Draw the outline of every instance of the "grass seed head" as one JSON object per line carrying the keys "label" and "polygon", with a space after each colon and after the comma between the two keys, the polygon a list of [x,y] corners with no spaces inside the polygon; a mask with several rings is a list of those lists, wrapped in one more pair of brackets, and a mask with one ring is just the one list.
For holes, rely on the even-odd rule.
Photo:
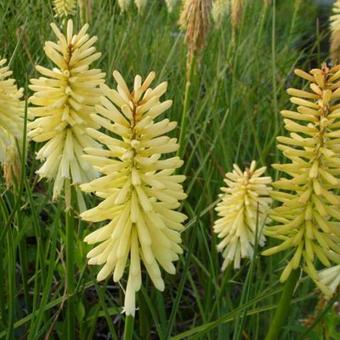
{"label": "grass seed head", "polygon": [[226,173],[225,178],[226,187],[222,187],[221,202],[217,205],[216,210],[220,218],[216,221],[213,227],[215,233],[217,233],[221,241],[218,245],[218,250],[222,252],[224,260],[222,267],[222,271],[232,262],[234,262],[234,269],[240,268],[241,258],[252,258],[256,239],[259,245],[263,247],[265,240],[262,230],[271,201],[269,196],[271,188],[270,186],[271,178],[262,176],[265,171],[265,166],[256,170],[256,163],[254,160],[249,168],[242,172],[235,163],[233,172]]}
{"label": "grass seed head", "polygon": [[183,223],[186,219],[185,215],[174,210],[180,207],[180,201],[186,198],[182,185],[185,177],[174,173],[184,163],[176,156],[168,158],[166,154],[176,152],[179,146],[176,139],[165,135],[176,128],[176,123],[165,119],[155,122],[157,118],[173,104],[171,100],[161,101],[160,98],[166,91],[168,83],[164,82],[154,88],[150,88],[155,75],[152,71],[144,80],[137,74],[131,92],[120,72],[114,71],[113,75],[117,83],[117,88],[113,89],[103,86],[104,97],[96,108],[97,112],[92,118],[113,135],[109,135],[92,128],[88,129],[90,136],[104,145],[104,149],[87,148],[85,157],[103,176],[80,186],[84,192],[94,192],[104,200],[98,206],[85,212],[81,216],[84,220],[95,222],[109,220],[107,224],[86,236],[85,242],[98,245],[88,253],[89,264],[103,266],[97,276],[98,282],[113,274],[113,280],[117,283],[122,277],[126,267],[129,263],[124,309],[127,315],[135,315],[135,293],[140,289],[142,281],[141,270],[142,262],[153,283],[158,290],[164,291],[164,284],[161,274],[160,267],[172,275],[176,271],[173,263],[182,252],[181,243],[181,233],[184,228]]}
{"label": "grass seed head", "polygon": [[281,276],[281,281],[285,281],[289,276],[292,270],[302,266],[314,281],[318,281],[318,274],[315,266],[319,262],[328,267],[333,263],[340,263],[340,236],[339,232],[340,214],[338,208],[340,201],[338,191],[340,184],[340,118],[339,109],[340,87],[340,65],[330,69],[325,65],[320,69],[313,69],[309,73],[296,69],[295,74],[309,82],[307,90],[293,89],[286,90],[291,96],[290,101],[298,107],[294,110],[284,110],[280,113],[283,117],[285,129],[289,132],[289,136],[281,136],[277,138],[279,143],[277,147],[290,162],[286,164],[274,164],[273,167],[287,175],[272,184],[276,189],[271,196],[280,203],[278,207],[274,208],[269,216],[277,223],[265,229],[265,235],[281,240],[280,244],[264,251],[263,255],[271,255],[291,248],[293,253]]}
{"label": "grass seed head", "polygon": [[36,142],[44,143],[37,154],[37,158],[45,162],[37,172],[40,176],[55,180],[52,197],[57,198],[65,183],[65,179],[69,179],[73,185],[86,182],[95,177],[97,173],[89,163],[81,157],[85,147],[99,147],[98,143],[85,132],[88,127],[99,128],[98,124],[91,116],[95,110],[95,105],[99,103],[99,99],[102,93],[98,85],[104,83],[105,74],[98,69],[90,69],[90,64],[100,58],[101,54],[96,52],[94,44],[98,38],[90,36],[86,33],[89,25],[84,25],[77,34],[73,34],[73,22],[68,20],[66,35],[62,34],[55,24],[50,24],[57,38],[57,43],[49,41],[45,43],[44,51],[55,66],[52,70],[41,66],[36,66],[37,71],[43,76],[36,79],[31,79],[30,89],[35,92],[30,98],[30,103],[36,106],[29,109],[29,115],[32,120],[28,125],[29,131],[28,136]]}
{"label": "grass seed head", "polygon": [[13,78],[9,78],[12,74],[8,66],[5,66],[7,60],[3,59],[0,62],[0,162],[3,166],[5,181],[7,186],[11,186],[19,177],[20,171],[20,159],[17,145],[20,147],[22,143],[24,124],[23,118],[24,114],[24,103],[21,99],[23,95],[23,89],[18,89]]}

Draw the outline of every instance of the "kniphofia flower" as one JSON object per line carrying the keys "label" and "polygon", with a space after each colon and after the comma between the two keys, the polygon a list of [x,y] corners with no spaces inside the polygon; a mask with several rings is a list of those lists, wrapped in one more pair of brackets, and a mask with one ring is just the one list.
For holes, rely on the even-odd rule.
{"label": "kniphofia flower", "polygon": [[18,89],[13,78],[8,78],[13,74],[6,65],[6,59],[2,59],[0,62],[0,163],[3,165],[5,181],[8,186],[12,184],[14,180],[14,177],[18,178],[20,167],[20,160],[18,146],[20,147],[22,143],[24,124],[23,118],[24,112],[24,103],[21,99],[23,94],[23,89]]}
{"label": "kniphofia flower", "polygon": [[172,13],[178,1],[179,0],[165,0],[168,12],[171,13]]}
{"label": "kniphofia flower", "polygon": [[82,27],[78,34],[73,35],[73,22],[68,20],[66,37],[61,33],[55,24],[51,24],[52,29],[57,37],[57,43],[47,41],[44,49],[47,56],[55,65],[52,70],[41,66],[36,66],[37,71],[44,76],[37,79],[31,79],[30,89],[36,91],[30,99],[31,103],[37,106],[30,108],[30,116],[33,120],[28,126],[30,131],[29,136],[36,142],[45,143],[37,154],[37,158],[45,162],[37,172],[40,176],[55,180],[53,191],[53,198],[58,197],[67,179],[73,184],[86,182],[96,177],[96,171],[82,156],[84,147],[96,147],[100,145],[85,133],[87,127],[99,128],[98,123],[91,117],[102,93],[98,85],[104,83],[104,74],[98,69],[90,69],[90,64],[99,58],[101,54],[96,52],[94,44],[98,38],[91,37],[86,33],[88,29],[87,24]]}
{"label": "kniphofia flower", "polygon": [[340,184],[339,178],[340,174],[340,109],[340,65],[330,69],[325,65],[320,69],[313,69],[308,73],[301,70],[295,70],[296,75],[308,81],[308,87],[304,90],[290,88],[287,92],[291,95],[291,102],[297,106],[297,110],[285,110],[281,112],[284,119],[285,129],[289,132],[289,136],[278,136],[278,148],[290,162],[286,164],[276,164],[272,166],[288,175],[273,183],[276,189],[271,196],[280,203],[278,207],[274,208],[270,216],[276,222],[274,226],[266,227],[265,234],[276,239],[280,240],[280,244],[264,251],[263,255],[269,255],[290,249],[291,253],[289,261],[281,275],[281,281],[285,281],[292,271],[301,265],[314,281],[318,281],[317,264],[321,263],[326,267],[340,263],[340,214],[339,210],[340,198],[338,191]]}
{"label": "kniphofia flower", "polygon": [[97,115],[93,116],[95,121],[113,135],[109,135],[92,128],[88,129],[89,135],[104,145],[105,149],[86,148],[87,155],[83,158],[91,162],[103,176],[87,184],[82,184],[81,189],[87,192],[93,192],[104,200],[97,206],[81,214],[81,218],[92,222],[109,221],[106,225],[91,233],[85,238],[85,242],[92,244],[100,243],[88,253],[89,264],[103,266],[97,275],[98,282],[112,275],[115,282],[121,279],[127,266],[129,267],[125,298],[124,309],[127,315],[135,315],[135,293],[140,289],[142,281],[142,262],[153,283],[158,290],[164,291],[164,284],[161,274],[160,267],[172,275],[176,271],[173,263],[182,252],[181,243],[181,234],[186,216],[176,210],[180,205],[179,201],[186,197],[181,184],[186,177],[174,173],[183,163],[176,155],[167,159],[166,154],[175,152],[178,148],[176,138],[171,138],[165,135],[176,127],[176,123],[165,119],[155,122],[157,118],[172,105],[172,100],[160,101],[160,97],[166,92],[168,83],[164,82],[154,88],[149,87],[155,76],[152,71],[143,82],[139,75],[135,76],[133,91],[129,89],[119,72],[115,71],[113,75],[118,85],[116,91],[103,86],[104,96],[97,108]]}
{"label": "kniphofia flower", "polygon": [[333,11],[332,9],[333,14],[330,18],[330,29],[331,33],[330,40],[330,51],[331,57],[334,63],[339,63],[340,61],[340,0],[336,0],[333,6]]}
{"label": "kniphofia flower", "polygon": [[147,4],[147,0],[134,0],[139,13],[142,13],[144,10]]}
{"label": "kniphofia flower", "polygon": [[128,7],[129,8],[131,0],[118,0],[118,4],[120,8],[121,11],[123,12],[127,11]]}
{"label": "kniphofia flower", "polygon": [[53,6],[57,17],[65,17],[76,14],[75,13],[76,8],[77,4],[77,1],[75,0],[54,0],[53,2]]}
{"label": "kniphofia flower", "polygon": [[211,13],[212,11],[212,16],[214,23],[218,26],[220,26],[225,18],[227,17],[230,11],[230,0],[214,0],[212,4],[212,8]]}
{"label": "kniphofia flower", "polygon": [[224,181],[227,186],[221,188],[222,193],[219,195],[222,199],[216,208],[219,218],[215,223],[213,228],[215,232],[222,241],[218,244],[218,250],[222,252],[224,260],[222,267],[222,271],[233,261],[235,269],[240,267],[241,258],[252,258],[256,241],[260,246],[264,246],[265,238],[262,233],[262,229],[264,224],[271,201],[270,196],[269,198],[271,178],[262,176],[266,170],[265,166],[256,170],[256,162],[253,161],[250,167],[242,171],[235,163],[233,172],[226,173]]}

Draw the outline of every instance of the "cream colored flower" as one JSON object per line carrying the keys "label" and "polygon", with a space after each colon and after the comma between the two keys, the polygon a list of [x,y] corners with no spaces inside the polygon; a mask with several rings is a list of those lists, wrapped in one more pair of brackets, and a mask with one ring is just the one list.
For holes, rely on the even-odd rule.
{"label": "cream colored flower", "polygon": [[165,0],[167,8],[169,13],[172,13],[178,1],[179,0]]}
{"label": "cream colored flower", "polygon": [[336,0],[334,3],[332,11],[333,13],[330,18],[330,27],[332,31],[340,31],[340,0]]}
{"label": "cream colored flower", "polygon": [[318,279],[317,283],[319,287],[322,291],[325,294],[326,298],[330,298],[336,291],[340,284],[340,265],[337,265],[332,267],[321,270],[318,272],[318,276],[319,280]]}
{"label": "cream colored flower", "polygon": [[53,6],[57,17],[66,17],[72,15],[76,14],[75,13],[77,2],[76,0],[54,0],[53,2]]}
{"label": "cream colored flower", "polygon": [[227,17],[230,11],[230,0],[214,0],[212,4],[212,16],[214,23],[218,26],[220,26],[225,18]]}
{"label": "cream colored flower", "polygon": [[218,250],[222,252],[224,260],[222,267],[222,271],[233,261],[235,269],[240,267],[241,258],[252,258],[253,254],[253,249],[256,242],[256,236],[259,245],[263,247],[265,240],[262,230],[271,201],[270,196],[269,198],[271,177],[261,177],[265,171],[265,167],[256,170],[256,163],[254,160],[249,168],[242,172],[235,163],[233,172],[226,173],[224,182],[228,185],[222,188],[221,201],[216,208],[219,218],[215,223],[213,228],[215,232],[222,241],[218,244]]}
{"label": "cream colored flower", "polygon": [[135,0],[135,4],[137,8],[139,13],[142,13],[144,10],[146,6],[147,2],[147,0]]}
{"label": "cream colored flower", "polygon": [[66,37],[61,33],[55,24],[50,24],[58,39],[57,43],[47,41],[44,49],[47,56],[56,66],[51,70],[41,66],[36,66],[37,71],[44,76],[37,79],[31,79],[30,89],[36,91],[30,99],[31,103],[38,107],[30,108],[30,117],[34,119],[28,126],[30,131],[29,136],[36,142],[45,143],[37,154],[37,158],[45,162],[37,173],[42,177],[54,179],[53,198],[58,197],[64,185],[65,179],[70,179],[71,183],[76,184],[86,182],[96,177],[96,172],[88,162],[82,156],[84,147],[96,147],[100,145],[85,133],[87,127],[99,128],[99,126],[91,116],[102,93],[99,87],[104,81],[105,74],[98,69],[90,69],[90,64],[99,58],[101,54],[95,52],[93,45],[96,41],[96,37],[91,38],[86,32],[89,26],[85,24],[78,34],[73,35],[73,22],[68,20]]}
{"label": "cream colored flower", "polygon": [[120,8],[121,12],[123,12],[127,11],[128,7],[129,8],[131,0],[118,0],[118,4]]}
{"label": "cream colored flower", "polygon": [[332,59],[335,64],[340,62],[340,0],[336,0],[336,1],[333,6],[333,11],[332,9],[333,14],[330,18],[330,29],[331,33],[330,40],[330,52]]}
{"label": "cream colored flower", "polygon": [[89,265],[104,265],[96,277],[100,281],[113,274],[113,279],[116,283],[122,278],[126,266],[130,266],[125,296],[124,309],[127,315],[135,315],[135,293],[141,288],[141,261],[155,286],[159,290],[164,291],[164,283],[161,276],[160,267],[170,274],[174,274],[176,270],[173,263],[182,252],[181,243],[181,234],[186,216],[174,210],[180,207],[179,201],[186,197],[181,184],[184,180],[185,176],[174,173],[184,163],[176,156],[167,159],[166,154],[176,152],[178,145],[176,139],[164,135],[177,127],[175,123],[165,119],[155,122],[157,118],[172,105],[172,100],[160,101],[160,97],[166,92],[167,82],[162,83],[154,88],[149,87],[155,76],[152,71],[143,82],[139,75],[135,76],[133,91],[129,89],[119,72],[115,71],[113,75],[118,85],[116,91],[103,86],[104,96],[97,108],[96,122],[112,134],[111,136],[93,129],[87,129],[90,136],[106,146],[104,150],[86,148],[87,155],[83,157],[92,163],[103,176],[81,186],[82,190],[95,193],[104,200],[96,207],[81,214],[82,219],[94,222],[109,221],[106,225],[88,235],[84,241],[90,244],[100,243],[88,253]]}
{"label": "cream colored flower", "polygon": [[340,97],[340,66],[329,69],[325,64],[322,69],[313,69],[308,73],[301,70],[295,70],[296,75],[308,81],[308,86],[306,90],[294,89],[288,89],[292,103],[297,105],[296,111],[286,110],[280,112],[284,118],[285,129],[289,132],[289,136],[281,136],[277,138],[279,142],[278,147],[289,160],[288,164],[273,164],[275,168],[287,174],[287,177],[281,178],[273,184],[277,190],[272,193],[272,197],[281,203],[270,215],[277,225],[265,228],[265,234],[279,240],[280,244],[262,252],[265,256],[291,249],[290,260],[282,273],[280,280],[285,281],[292,271],[301,265],[314,281],[318,281],[318,274],[315,266],[319,262],[328,267],[333,263],[340,264],[340,214],[339,210],[340,198],[338,191],[340,187],[340,128],[340,115],[339,111]]}
{"label": "cream colored flower", "polygon": [[17,146],[21,146],[23,137],[24,123],[23,117],[24,113],[24,103],[21,99],[23,94],[23,89],[18,89],[13,78],[8,78],[13,74],[6,65],[6,59],[2,59],[0,62],[0,162],[4,168],[4,175],[6,183],[9,187],[13,183],[14,177],[18,178],[20,167],[20,159]]}

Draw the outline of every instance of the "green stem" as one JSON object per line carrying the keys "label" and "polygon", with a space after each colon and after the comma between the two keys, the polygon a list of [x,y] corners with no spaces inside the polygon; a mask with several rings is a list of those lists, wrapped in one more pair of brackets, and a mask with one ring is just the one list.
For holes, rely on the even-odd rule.
{"label": "green stem", "polygon": [[66,335],[67,335],[66,339],[73,340],[75,331],[75,314],[73,306],[74,306],[74,297],[73,297],[75,285],[74,286],[75,281],[74,250],[75,246],[74,233],[74,218],[72,209],[68,209],[65,211],[66,223],[66,278],[68,301],[67,299],[66,322]]}
{"label": "green stem", "polygon": [[124,336],[124,340],[131,340],[133,337],[134,319],[134,317],[130,315],[127,315],[125,318]]}
{"label": "green stem", "polygon": [[190,97],[190,91],[193,74],[194,67],[195,61],[195,56],[188,53],[187,62],[187,74],[186,79],[185,90],[183,106],[181,121],[180,133],[179,140],[179,150],[178,154],[181,159],[182,157],[185,149],[184,148],[184,137],[186,134],[187,117],[189,101]]}
{"label": "green stem", "polygon": [[267,334],[265,340],[276,340],[279,338],[278,336],[283,325],[286,321],[288,316],[289,309],[294,290],[300,274],[300,270],[294,270],[290,275],[284,287],[279,303]]}

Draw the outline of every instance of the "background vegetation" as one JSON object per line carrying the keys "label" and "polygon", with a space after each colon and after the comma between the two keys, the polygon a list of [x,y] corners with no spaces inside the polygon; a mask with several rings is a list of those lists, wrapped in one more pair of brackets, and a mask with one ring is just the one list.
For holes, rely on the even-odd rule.
{"label": "background vegetation", "polygon": [[[277,281],[285,262],[284,254],[268,258],[257,256],[253,263],[244,261],[241,270],[220,272],[221,258],[216,249],[217,240],[211,229],[215,216],[214,208],[224,172],[230,170],[234,161],[244,168],[254,158],[262,165],[268,165],[282,157],[275,148],[275,137],[281,132],[282,126],[279,110],[290,107],[285,89],[296,81],[292,74],[294,67],[307,68],[318,65],[327,58],[327,25],[323,18],[329,14],[317,8],[312,1],[282,0],[265,10],[262,0],[248,2],[235,44],[231,42],[230,24],[227,17],[220,27],[212,27],[199,66],[195,71],[190,92],[189,120],[183,146],[185,164],[182,170],[187,176],[185,187],[189,197],[182,208],[190,217],[183,235],[184,255],[177,264],[176,276],[165,275],[166,289],[163,294],[157,291],[145,275],[144,286],[137,296],[139,309],[136,315],[134,339],[228,339],[262,339],[268,327],[282,288]],[[0,181],[0,331],[0,338],[51,339],[63,338],[65,313],[64,307],[69,297],[65,293],[65,261],[64,257],[65,225],[62,202],[51,202],[51,183],[39,181],[35,172],[40,164],[34,159],[36,144],[29,145],[22,185],[13,192],[6,189],[4,183]],[[171,119],[181,121],[185,81],[186,47],[177,24],[179,7],[172,14],[168,14],[164,3],[156,0],[150,1],[144,14],[139,16],[134,8],[121,16],[115,0],[98,0],[94,2],[90,32],[98,37],[97,49],[103,53],[96,66],[106,71],[108,84],[112,85],[112,70],[117,69],[131,82],[136,72],[144,76],[151,70],[157,71],[157,82],[169,80],[169,90],[166,97],[175,100],[169,114]],[[0,54],[8,59],[18,84],[25,88],[25,96],[29,96],[28,79],[36,75],[34,64],[50,65],[42,50],[45,40],[55,39],[48,23],[55,20],[50,2],[45,0],[0,0]],[[77,320],[76,336],[80,339],[120,339],[123,331],[124,317],[120,312],[123,301],[122,289],[109,280],[103,284],[96,283],[95,278],[98,269],[86,265],[87,246],[82,242],[84,236],[95,227],[78,220],[74,228],[77,242],[73,247],[77,269],[74,313]],[[303,338],[318,339],[336,337],[336,327],[340,322],[339,317],[331,304],[325,306],[309,278],[303,278],[291,308],[289,321],[281,335],[282,339]],[[86,195],[87,207],[94,206],[96,198]],[[268,173],[275,177],[275,172],[268,166]]]}

